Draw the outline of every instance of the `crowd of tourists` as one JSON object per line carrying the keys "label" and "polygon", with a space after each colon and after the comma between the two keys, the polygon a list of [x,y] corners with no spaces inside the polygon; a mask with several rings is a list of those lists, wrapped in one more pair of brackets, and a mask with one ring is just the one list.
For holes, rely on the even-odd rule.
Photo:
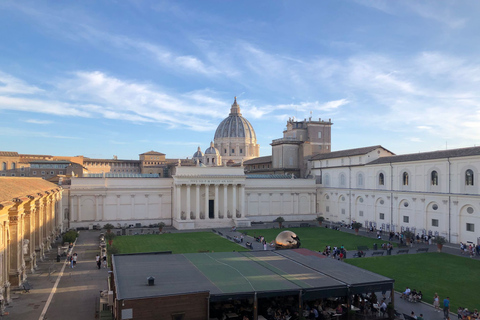
{"label": "crowd of tourists", "polygon": [[342,245],[339,247],[334,246],[333,249],[331,246],[327,245],[324,249],[323,251],[319,251],[322,255],[336,259],[342,261],[347,257],[347,252],[343,245]]}

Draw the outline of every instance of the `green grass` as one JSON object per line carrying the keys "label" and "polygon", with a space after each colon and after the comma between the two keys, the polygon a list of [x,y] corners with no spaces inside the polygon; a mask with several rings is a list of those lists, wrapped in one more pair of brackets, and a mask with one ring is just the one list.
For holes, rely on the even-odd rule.
{"label": "green grass", "polygon": [[115,237],[112,245],[119,249],[119,253],[157,252],[160,251],[171,251],[175,254],[182,253],[194,253],[203,250],[208,250],[217,252],[240,251],[246,251],[247,249],[235,243],[210,232],[196,232],[192,233],[175,233],[148,235],[123,236]]}
{"label": "green grass", "polygon": [[423,299],[426,303],[433,304],[433,297],[435,292],[439,293],[441,308],[443,299],[449,295],[451,303],[451,311],[455,312],[459,306],[466,307],[470,310],[478,309],[480,306],[478,298],[478,290],[480,287],[480,261],[456,256],[443,253],[425,253],[423,254],[416,254],[366,258],[356,259],[346,259],[347,263],[360,267],[391,278],[395,280],[395,287],[396,291],[403,292],[408,285],[411,289],[421,290],[423,294]]}
{"label": "green grass", "polygon": [[367,246],[371,249],[376,242],[379,248],[384,241],[371,238],[369,238],[322,227],[304,227],[306,228],[276,229],[271,229],[241,230],[241,232],[247,232],[248,235],[255,236],[261,235],[265,237],[266,241],[270,242],[275,239],[278,234],[282,231],[289,230],[297,234],[300,239],[302,248],[307,248],[314,251],[323,251],[326,245],[341,247],[339,246],[343,245],[347,251],[356,251],[358,246]]}

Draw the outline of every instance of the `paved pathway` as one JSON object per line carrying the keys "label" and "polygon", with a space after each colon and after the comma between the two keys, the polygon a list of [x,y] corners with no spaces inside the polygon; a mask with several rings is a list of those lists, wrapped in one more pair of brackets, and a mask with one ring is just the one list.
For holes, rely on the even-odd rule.
{"label": "paved pathway", "polygon": [[65,264],[65,258],[56,263],[56,247],[47,254],[47,259],[39,263],[35,274],[28,275],[28,281],[33,287],[28,294],[18,290],[12,302],[6,309],[9,314],[4,319],[32,320],[45,319],[67,319],[71,320],[94,319],[99,292],[107,288],[107,269],[98,269],[95,263],[95,257],[99,249],[99,231],[80,231],[80,235],[73,249],[78,255],[77,266],[73,269],[68,266],[64,267],[64,272],[59,281],[48,308],[44,310],[55,283]]}

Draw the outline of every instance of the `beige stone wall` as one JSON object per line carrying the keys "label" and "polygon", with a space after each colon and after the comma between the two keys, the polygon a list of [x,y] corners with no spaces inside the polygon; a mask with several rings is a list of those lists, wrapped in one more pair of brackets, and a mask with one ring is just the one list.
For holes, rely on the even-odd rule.
{"label": "beige stone wall", "polygon": [[10,302],[10,289],[21,285],[26,279],[29,273],[34,272],[38,260],[43,260],[45,251],[51,250],[51,245],[62,228],[61,222],[57,216],[61,210],[62,190],[55,185],[41,179],[23,178],[0,178],[0,185],[8,186],[8,190],[0,187],[0,293],[4,297],[3,301]]}

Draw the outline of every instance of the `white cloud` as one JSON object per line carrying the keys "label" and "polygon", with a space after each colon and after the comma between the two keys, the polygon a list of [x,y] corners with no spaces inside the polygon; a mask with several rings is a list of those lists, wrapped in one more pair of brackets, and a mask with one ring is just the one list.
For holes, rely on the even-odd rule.
{"label": "white cloud", "polygon": [[30,119],[26,119],[28,120],[24,120],[24,122],[36,124],[43,124],[41,125],[50,124],[54,122],[52,121],[46,120]]}
{"label": "white cloud", "polygon": [[43,91],[37,87],[33,86],[27,84],[23,81],[6,73],[0,72],[0,94],[32,94],[39,93]]}

